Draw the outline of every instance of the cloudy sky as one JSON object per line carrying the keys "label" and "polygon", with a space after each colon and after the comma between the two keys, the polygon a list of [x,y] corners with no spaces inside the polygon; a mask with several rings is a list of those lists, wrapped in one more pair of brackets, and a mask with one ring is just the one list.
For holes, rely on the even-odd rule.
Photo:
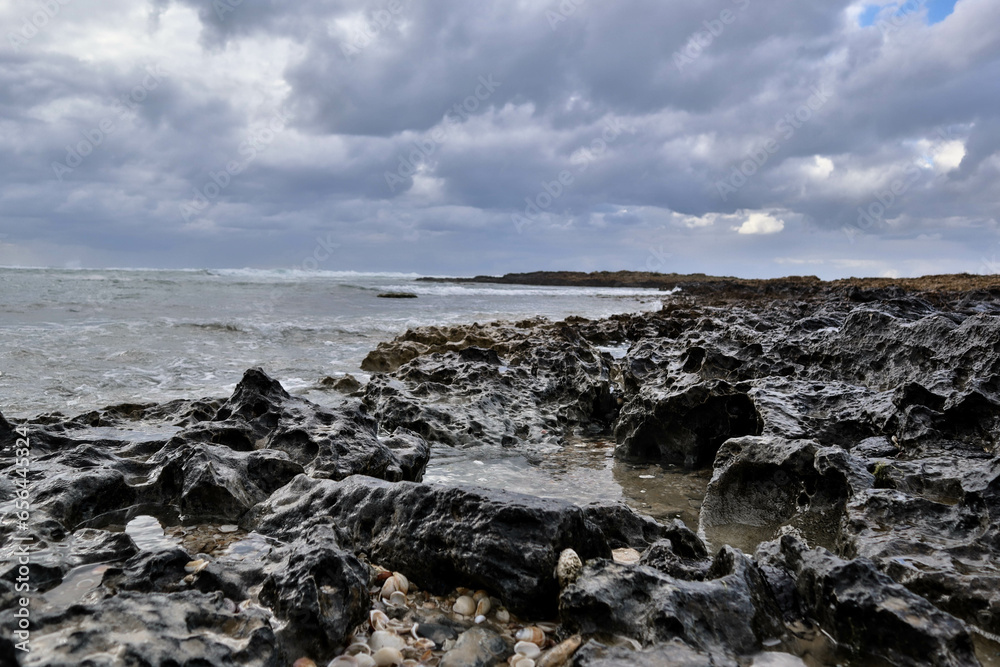
{"label": "cloudy sky", "polygon": [[823,277],[1000,271],[1000,4],[995,0],[911,0],[903,5],[827,0],[259,0],[3,0],[0,8],[0,266],[289,267],[464,274],[542,269],[632,269],[758,276],[813,274]]}

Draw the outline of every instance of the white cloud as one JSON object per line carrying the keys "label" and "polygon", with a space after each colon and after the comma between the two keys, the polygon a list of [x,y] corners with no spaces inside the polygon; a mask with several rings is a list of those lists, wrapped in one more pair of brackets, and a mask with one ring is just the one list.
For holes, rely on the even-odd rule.
{"label": "white cloud", "polygon": [[828,178],[833,172],[835,168],[834,162],[830,158],[818,155],[814,157],[813,164],[806,167],[806,172],[811,178],[820,180]]}
{"label": "white cloud", "polygon": [[782,220],[765,213],[751,213],[743,224],[734,228],[739,234],[750,235],[763,235],[779,233],[784,229],[784,223]]}
{"label": "white cloud", "polygon": [[947,142],[939,146],[933,155],[933,162],[936,170],[942,172],[947,172],[958,167],[961,163],[966,154],[964,142],[956,140]]}

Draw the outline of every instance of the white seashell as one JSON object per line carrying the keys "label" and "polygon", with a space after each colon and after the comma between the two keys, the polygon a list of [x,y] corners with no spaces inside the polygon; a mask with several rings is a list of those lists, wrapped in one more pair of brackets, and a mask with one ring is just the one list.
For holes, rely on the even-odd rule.
{"label": "white seashell", "polygon": [[515,645],[515,653],[531,659],[538,657],[541,653],[539,646],[534,643],[527,641],[518,641]]}
{"label": "white seashell", "polygon": [[561,552],[558,560],[555,574],[561,588],[563,588],[576,581],[583,569],[583,564],[578,554],[572,549],[566,549]]}
{"label": "white seashell", "polygon": [[550,650],[536,662],[536,667],[563,667],[569,664],[573,655],[582,643],[582,637],[579,635],[575,635],[562,642]]}
{"label": "white seashell", "polygon": [[386,629],[394,632],[399,635],[407,635],[411,633],[412,627],[411,623],[410,623],[397,619],[390,620]]}
{"label": "white seashell", "polygon": [[397,572],[393,572],[392,576],[396,579],[397,585],[397,589],[405,594],[409,592],[410,585],[408,579],[401,573]]}
{"label": "white seashell", "polygon": [[376,663],[372,656],[365,654],[359,654],[354,658],[358,667],[375,667]]}
{"label": "white seashell", "polygon": [[413,643],[413,647],[420,651],[425,651],[434,649],[436,645],[434,641],[428,638],[421,637]]}
{"label": "white seashell", "polygon": [[370,612],[370,624],[373,630],[383,630],[388,626],[389,618],[383,611],[375,609]]}
{"label": "white seashell", "polygon": [[392,593],[398,592],[397,581],[394,577],[391,576],[385,580],[380,591],[380,597],[383,599],[389,598]]}
{"label": "white seashell", "polygon": [[551,634],[556,632],[558,628],[558,624],[549,622],[538,622],[534,625],[545,633]]}
{"label": "white seashell", "polygon": [[401,665],[404,659],[399,649],[391,647],[384,647],[375,652],[372,657],[376,667],[389,667],[395,665]]}
{"label": "white seashell", "polygon": [[398,650],[402,650],[406,645],[405,640],[393,632],[386,630],[380,630],[372,633],[368,643],[374,656],[377,655],[380,650],[384,648],[392,648]]}
{"label": "white seashell", "polygon": [[209,565],[209,561],[201,559],[191,561],[185,565],[185,571],[191,573],[196,573],[200,572],[205,569]]}
{"label": "white seashell", "polygon": [[345,651],[348,656],[365,655],[371,655],[372,650],[363,638],[362,641],[356,641],[347,647],[346,651]]}
{"label": "white seashell", "polygon": [[529,626],[517,631],[515,637],[518,641],[529,642],[538,646],[542,645],[545,639],[545,634],[542,629],[536,626]]}
{"label": "white seashell", "polygon": [[463,595],[457,599],[453,606],[453,612],[460,615],[469,616],[474,614],[476,610],[476,603],[471,597]]}
{"label": "white seashell", "polygon": [[498,622],[502,624],[508,623],[510,620],[510,615],[508,611],[504,608],[500,608],[495,612],[495,617]]}
{"label": "white seashell", "polygon": [[407,602],[406,594],[401,591],[396,590],[389,597],[389,603],[400,606],[406,606]]}
{"label": "white seashell", "polygon": [[488,614],[492,608],[492,605],[489,598],[486,597],[479,600],[476,609],[476,615],[482,615],[484,616]]}
{"label": "white seashell", "polygon": [[523,657],[518,659],[513,662],[513,667],[535,667],[536,662],[532,659]]}
{"label": "white seashell", "polygon": [[219,533],[233,533],[238,531],[238,525],[227,524],[219,526]]}
{"label": "white seashell", "polygon": [[483,623],[487,620],[485,615],[477,615],[474,619],[474,624],[479,624]]}
{"label": "white seashell", "polygon": [[358,664],[356,658],[349,656],[341,656],[328,663],[327,667],[357,667]]}

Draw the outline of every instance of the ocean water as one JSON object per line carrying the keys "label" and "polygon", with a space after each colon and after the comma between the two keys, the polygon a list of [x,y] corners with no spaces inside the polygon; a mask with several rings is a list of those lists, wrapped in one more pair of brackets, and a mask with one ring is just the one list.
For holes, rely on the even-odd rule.
{"label": "ocean water", "polygon": [[[416,283],[417,275],[271,270],[98,270],[0,269],[0,411],[10,417],[27,417],[55,410],[70,415],[122,402],[158,402],[178,398],[223,397],[231,392],[247,368],[259,365],[291,391],[323,404],[336,398],[317,387],[321,378],[351,373],[364,378],[359,365],[369,350],[412,327],[543,316],[557,320],[572,315],[591,317],[659,309],[664,293],[646,289],[598,289]],[[376,295],[389,290],[417,293],[418,299],[379,299]]]}

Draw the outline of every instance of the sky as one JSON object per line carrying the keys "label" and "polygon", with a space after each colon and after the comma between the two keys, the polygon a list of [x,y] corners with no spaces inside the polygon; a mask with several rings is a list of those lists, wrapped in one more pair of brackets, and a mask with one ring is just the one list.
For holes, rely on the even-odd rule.
{"label": "sky", "polygon": [[761,277],[814,274],[822,278],[1000,272],[1000,4],[994,0],[915,0],[890,4],[826,0],[298,0],[3,0],[0,14],[0,266],[258,268],[413,272],[449,276],[539,270],[653,270]]}

